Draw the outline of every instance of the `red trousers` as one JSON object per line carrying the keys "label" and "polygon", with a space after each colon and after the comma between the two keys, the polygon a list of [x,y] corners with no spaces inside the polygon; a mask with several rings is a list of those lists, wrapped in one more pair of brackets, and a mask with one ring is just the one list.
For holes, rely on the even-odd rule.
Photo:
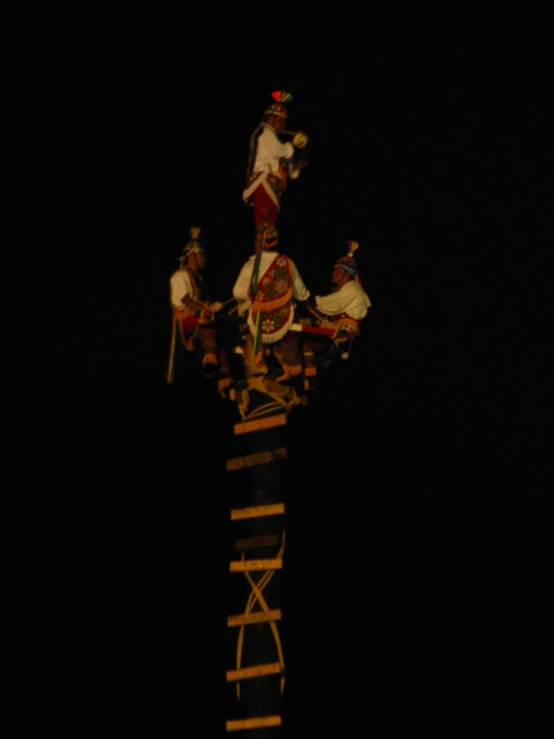
{"label": "red trousers", "polygon": [[264,223],[275,225],[280,212],[279,208],[267,193],[263,185],[259,185],[251,195],[254,206],[255,221],[256,225]]}

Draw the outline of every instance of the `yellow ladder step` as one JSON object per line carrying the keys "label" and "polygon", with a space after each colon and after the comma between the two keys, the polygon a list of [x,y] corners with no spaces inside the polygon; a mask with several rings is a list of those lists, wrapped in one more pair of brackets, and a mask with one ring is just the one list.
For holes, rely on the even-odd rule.
{"label": "yellow ladder step", "polygon": [[271,416],[250,421],[239,423],[234,425],[234,434],[238,435],[275,427],[286,425],[287,421],[287,418],[285,414],[281,415]]}
{"label": "yellow ladder step", "polygon": [[231,520],[238,520],[250,518],[255,518],[273,515],[285,514],[285,503],[278,503],[276,504],[272,504],[236,509],[232,509],[230,515]]}
{"label": "yellow ladder step", "polygon": [[274,461],[280,461],[287,458],[287,449],[284,447],[281,448],[257,453],[227,460],[226,467],[227,471],[234,471]]}
{"label": "yellow ladder step", "polygon": [[270,716],[256,717],[239,720],[231,720],[226,722],[226,730],[231,731],[269,727],[282,726],[282,717],[278,715]]}
{"label": "yellow ladder step", "polygon": [[251,678],[253,678],[281,673],[281,666],[279,662],[274,662],[272,663],[257,665],[234,670],[230,670],[226,672],[226,678],[228,682]]}
{"label": "yellow ladder step", "polygon": [[274,609],[266,611],[258,611],[245,614],[234,615],[227,618],[227,627],[235,627],[257,623],[272,621],[279,621],[282,617],[282,613],[281,609]]}
{"label": "yellow ladder step", "polygon": [[282,558],[274,558],[270,559],[259,559],[245,560],[231,561],[229,565],[229,571],[232,572],[259,571],[266,570],[273,570],[282,569],[283,565],[283,561]]}

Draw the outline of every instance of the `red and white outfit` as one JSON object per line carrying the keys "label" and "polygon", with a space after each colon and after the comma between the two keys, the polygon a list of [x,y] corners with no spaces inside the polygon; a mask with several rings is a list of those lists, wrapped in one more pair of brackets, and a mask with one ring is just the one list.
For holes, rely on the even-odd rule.
{"label": "red and white outfit", "polygon": [[254,204],[256,224],[266,223],[274,225],[280,212],[280,200],[282,192],[286,189],[287,178],[296,179],[300,176],[300,170],[287,166],[287,162],[293,158],[295,149],[291,142],[282,142],[277,135],[272,127],[264,122],[261,134],[257,137],[255,158],[248,173],[246,186],[243,192],[243,200]]}
{"label": "red and white outfit", "polygon": [[260,256],[258,287],[255,297],[251,295],[251,284],[256,255],[251,256],[242,268],[233,288],[233,296],[240,302],[239,313],[243,314],[248,311],[247,322],[251,332],[255,334],[257,311],[262,310],[261,328],[262,326],[261,341],[265,344],[276,343],[285,337],[294,321],[294,313],[295,301],[303,302],[310,297],[310,293],[301,277],[295,264],[290,258],[273,251],[263,251]]}
{"label": "red and white outfit", "polygon": [[[359,323],[367,314],[371,302],[360,283],[354,279],[347,282],[339,289],[324,296],[315,296],[315,307],[322,314],[336,327],[337,331],[342,330],[347,332],[346,338],[338,339],[339,343],[353,338],[359,334]],[[329,350],[329,343],[308,338],[305,342],[305,347],[315,353],[315,357],[311,355],[309,359],[310,367],[306,371],[306,375],[316,375],[315,359],[320,359],[326,356]]]}
{"label": "red and white outfit", "polygon": [[195,300],[200,300],[200,290],[192,273],[185,267],[181,267],[173,273],[170,279],[170,303],[173,310],[173,320],[177,323],[183,345],[187,351],[193,351],[195,338],[200,341],[205,355],[217,355],[216,334],[215,329],[205,321],[200,320],[195,310],[188,307],[181,301],[188,296]]}

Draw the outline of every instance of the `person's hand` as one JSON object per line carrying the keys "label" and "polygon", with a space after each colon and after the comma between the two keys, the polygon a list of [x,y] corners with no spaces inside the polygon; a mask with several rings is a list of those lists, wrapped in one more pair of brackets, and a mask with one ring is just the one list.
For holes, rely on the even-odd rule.
{"label": "person's hand", "polygon": [[220,311],[223,307],[222,303],[215,301],[217,302],[214,302],[209,304],[209,308],[212,312],[216,313]]}
{"label": "person's hand", "polygon": [[303,131],[298,131],[294,136],[292,140],[293,145],[297,148],[301,149],[305,147],[308,142],[308,137]]}
{"label": "person's hand", "polygon": [[326,328],[333,329],[338,331],[338,326],[330,320],[329,319],[324,317],[320,322],[320,326]]}
{"label": "person's hand", "polygon": [[211,309],[205,308],[201,311],[200,319],[199,317],[199,322],[202,324],[207,324],[211,323],[214,319],[214,315]]}

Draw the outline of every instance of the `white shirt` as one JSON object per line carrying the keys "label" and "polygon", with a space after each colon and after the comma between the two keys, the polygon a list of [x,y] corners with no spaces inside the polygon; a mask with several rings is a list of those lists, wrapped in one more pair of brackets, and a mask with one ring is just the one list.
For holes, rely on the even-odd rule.
{"label": "white shirt", "polygon": [[[294,145],[290,142],[282,142],[271,127],[263,123],[263,130],[258,138],[256,146],[256,154],[252,169],[252,175],[258,175],[244,190],[242,197],[246,203],[256,188],[262,185],[279,208],[279,200],[268,185],[266,181],[270,174],[281,177],[279,165],[281,159],[290,160],[294,154]],[[300,170],[291,166],[287,166],[288,176],[293,180],[299,178]]]}
{"label": "white shirt", "polygon": [[[250,307],[251,302],[249,292],[256,255],[252,255],[249,259],[243,266],[233,288],[233,297],[240,301],[243,301],[239,308],[239,313],[242,314]],[[294,262],[290,260],[291,264],[292,284],[292,289],[293,299],[300,301],[307,300],[310,296],[310,292],[305,285]],[[259,279],[260,281],[279,253],[272,251],[263,251],[261,254],[259,272]]]}
{"label": "white shirt", "polygon": [[371,305],[371,301],[361,286],[352,279],[343,285],[340,290],[331,293],[325,296],[316,296],[315,301],[316,309],[327,315],[332,316],[339,315],[345,313],[350,317],[356,320],[362,320],[367,314],[367,310]]}
{"label": "white shirt", "polygon": [[171,304],[174,309],[181,309],[185,307],[181,299],[187,296],[194,297],[194,289],[188,272],[184,269],[180,268],[174,272],[170,279],[170,300]]}
{"label": "white shirt", "polygon": [[[279,163],[281,159],[289,159],[293,157],[294,153],[294,145],[290,142],[282,142],[271,127],[267,124],[263,124],[263,130],[257,141],[256,157],[253,166],[253,172],[271,172],[279,176]],[[300,172],[296,172],[297,177]],[[294,173],[290,176],[294,178]]]}

